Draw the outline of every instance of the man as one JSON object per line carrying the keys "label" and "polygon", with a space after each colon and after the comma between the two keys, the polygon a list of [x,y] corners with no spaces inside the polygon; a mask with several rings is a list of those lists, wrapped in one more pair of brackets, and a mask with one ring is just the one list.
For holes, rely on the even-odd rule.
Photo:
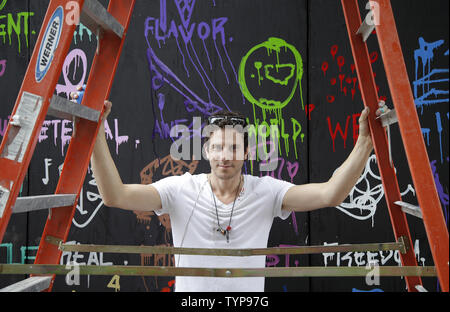
{"label": "man", "polygon": [[[131,184],[123,184],[110,154],[105,137],[104,124],[101,125],[91,159],[92,167],[101,196],[106,206],[137,211],[153,211],[158,215],[169,213],[171,222],[174,247],[209,248],[266,248],[269,234],[274,217],[287,218],[292,211],[303,212],[339,205],[348,195],[360,176],[373,148],[367,120],[370,109],[366,108],[362,111],[359,121],[359,137],[350,155],[327,182],[296,185],[267,176],[262,178],[241,174],[245,159],[248,155],[248,150],[246,133],[239,132],[231,126],[245,126],[245,119],[241,115],[230,113],[219,113],[209,118],[209,124],[217,126],[203,148],[211,168],[211,173],[192,175],[188,173],[181,176],[168,177],[149,185]],[[264,277],[226,278],[177,276],[175,286],[175,291],[264,291]],[[239,257],[175,255],[175,265],[180,267],[223,268],[265,268],[265,256]],[[107,118],[112,106],[111,102],[105,100],[105,111],[103,119]],[[377,116],[388,111],[383,101],[376,113]],[[240,154],[245,157],[236,157]]]}

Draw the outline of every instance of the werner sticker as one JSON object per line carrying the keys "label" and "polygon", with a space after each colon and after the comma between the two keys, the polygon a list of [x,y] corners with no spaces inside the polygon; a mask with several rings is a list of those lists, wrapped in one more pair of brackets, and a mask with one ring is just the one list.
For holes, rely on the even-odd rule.
{"label": "werner sticker", "polygon": [[58,46],[59,41],[63,24],[64,17],[64,13],[63,9],[60,5],[55,11],[49,21],[40,47],[36,67],[36,81],[39,82],[44,78],[50,67],[52,62],[54,53]]}

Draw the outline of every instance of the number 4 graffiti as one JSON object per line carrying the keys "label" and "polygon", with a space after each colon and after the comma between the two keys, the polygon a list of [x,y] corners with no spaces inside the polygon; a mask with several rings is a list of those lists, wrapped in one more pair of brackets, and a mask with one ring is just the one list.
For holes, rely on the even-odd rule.
{"label": "number 4 graffiti", "polygon": [[114,275],[106,287],[115,289],[115,292],[120,291],[120,276],[118,275]]}

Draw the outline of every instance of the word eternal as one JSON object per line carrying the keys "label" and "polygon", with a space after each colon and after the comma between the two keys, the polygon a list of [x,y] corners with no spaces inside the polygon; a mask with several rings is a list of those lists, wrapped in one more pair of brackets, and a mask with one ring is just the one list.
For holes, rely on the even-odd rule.
{"label": "word eternal", "polygon": [[[53,128],[53,132],[54,144],[56,147],[58,138],[58,134],[60,134],[59,138],[61,145],[61,155],[65,155],[65,146],[68,145],[71,139],[73,130],[73,122],[68,120],[55,119],[53,120],[45,120],[42,127],[38,138],[38,142],[40,143],[50,138],[47,132],[49,129]],[[119,135],[118,119],[114,119],[114,135],[107,121],[105,119],[105,133],[107,139],[114,139],[116,146],[116,154],[120,153],[118,149],[121,144],[128,142],[129,137],[124,135]]]}

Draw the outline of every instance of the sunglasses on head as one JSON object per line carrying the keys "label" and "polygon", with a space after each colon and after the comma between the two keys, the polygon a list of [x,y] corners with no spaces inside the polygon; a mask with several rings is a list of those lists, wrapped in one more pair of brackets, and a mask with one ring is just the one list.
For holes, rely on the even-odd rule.
{"label": "sunglasses on head", "polygon": [[239,125],[246,126],[247,123],[246,122],[245,118],[240,117],[226,116],[210,116],[208,119],[209,124],[211,124],[212,125],[221,123],[222,121],[226,121],[231,123],[233,125]]}

